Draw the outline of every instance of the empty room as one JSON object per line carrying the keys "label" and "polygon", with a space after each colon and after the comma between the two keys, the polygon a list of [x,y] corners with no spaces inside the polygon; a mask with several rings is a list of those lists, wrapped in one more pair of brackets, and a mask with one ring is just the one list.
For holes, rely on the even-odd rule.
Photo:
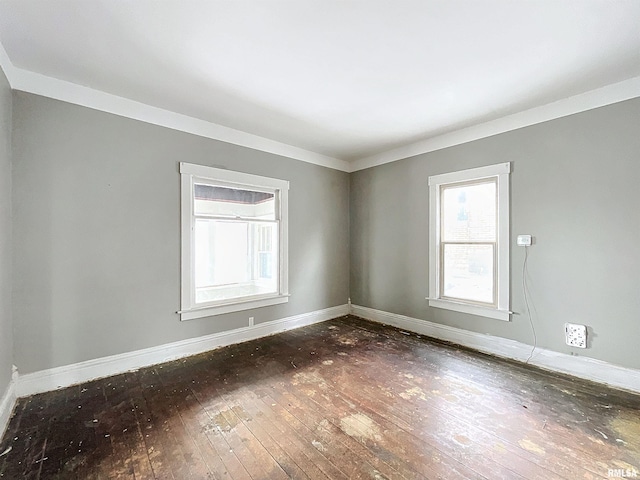
{"label": "empty room", "polygon": [[396,1],[0,0],[0,479],[560,479],[640,478],[640,247],[640,43],[639,0],[450,0]]}

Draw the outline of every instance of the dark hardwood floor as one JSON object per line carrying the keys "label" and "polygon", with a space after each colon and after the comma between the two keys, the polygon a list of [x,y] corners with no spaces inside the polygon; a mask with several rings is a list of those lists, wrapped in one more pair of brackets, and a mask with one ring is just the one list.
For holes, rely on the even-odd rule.
{"label": "dark hardwood floor", "polygon": [[486,356],[352,317],[346,317],[193,357],[20,400],[0,447],[0,475],[3,479],[73,478],[254,479],[308,478],[313,479],[401,478],[456,479],[585,479],[629,476],[640,470],[640,397]]}

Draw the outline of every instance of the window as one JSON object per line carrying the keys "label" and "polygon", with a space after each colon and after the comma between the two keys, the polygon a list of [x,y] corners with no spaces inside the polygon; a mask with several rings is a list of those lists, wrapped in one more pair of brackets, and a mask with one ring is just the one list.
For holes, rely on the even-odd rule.
{"label": "window", "polygon": [[429,306],[509,321],[509,183],[510,163],[494,165],[429,177],[430,207],[430,218],[429,233],[430,239]]}
{"label": "window", "polygon": [[185,320],[288,302],[287,242],[288,182],[281,180],[191,164],[181,163],[182,258],[181,319]]}

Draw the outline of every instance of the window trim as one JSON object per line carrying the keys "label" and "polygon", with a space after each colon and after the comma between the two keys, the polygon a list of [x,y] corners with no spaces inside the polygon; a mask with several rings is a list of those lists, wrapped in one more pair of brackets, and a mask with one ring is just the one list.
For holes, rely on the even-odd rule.
{"label": "window trim", "polygon": [[[429,306],[506,321],[510,320],[511,311],[509,309],[510,296],[509,289],[510,285],[509,270],[509,203],[509,176],[511,169],[510,161],[499,164],[487,166],[430,176],[428,180],[429,192],[429,294],[427,298]],[[497,298],[496,307],[476,303],[443,298],[440,291],[441,261],[441,253],[442,249],[440,240],[441,220],[440,216],[441,194],[441,186],[451,184],[484,180],[495,177],[497,186],[497,219],[498,223],[497,232],[496,270],[497,276]]]}
{"label": "window trim", "polygon": [[[288,197],[289,185],[288,181],[228,170],[180,162],[179,169],[181,180],[181,307],[178,313],[182,321],[274,305],[288,302],[289,297],[288,284]],[[251,188],[257,191],[279,191],[277,206],[279,210],[278,255],[278,292],[274,294],[251,296],[199,306],[195,304],[194,272],[195,268],[194,204],[193,198],[195,180],[201,180],[227,186]]]}

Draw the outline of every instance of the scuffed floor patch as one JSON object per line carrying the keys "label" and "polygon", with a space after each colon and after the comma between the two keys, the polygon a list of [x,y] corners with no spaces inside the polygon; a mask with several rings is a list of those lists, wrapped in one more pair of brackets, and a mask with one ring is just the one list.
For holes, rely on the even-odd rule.
{"label": "scuffed floor patch", "polygon": [[349,436],[363,440],[381,441],[382,437],[379,426],[369,417],[362,413],[356,413],[343,418],[342,418],[340,422],[342,430]]}
{"label": "scuffed floor patch", "polygon": [[518,442],[520,446],[521,447],[527,451],[541,455],[545,455],[545,450],[541,447],[533,442],[527,439],[523,439]]}

